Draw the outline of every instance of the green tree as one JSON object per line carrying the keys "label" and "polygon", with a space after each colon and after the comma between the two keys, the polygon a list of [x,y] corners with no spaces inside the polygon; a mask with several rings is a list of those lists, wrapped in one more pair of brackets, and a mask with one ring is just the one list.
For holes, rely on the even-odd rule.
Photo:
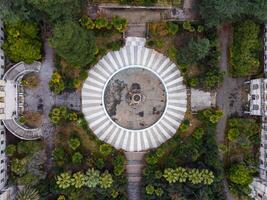
{"label": "green tree", "polygon": [[238,129],[236,128],[232,128],[230,129],[229,130],[227,136],[229,140],[229,141],[233,141],[237,139],[239,135],[240,134]]}
{"label": "green tree", "polygon": [[164,172],[163,176],[169,183],[173,183],[177,182],[178,178],[175,174],[175,170],[171,169],[172,168],[168,168],[164,170]]}
{"label": "green tree", "polygon": [[75,150],[80,146],[80,142],[79,138],[70,138],[68,142],[69,147],[73,150]]}
{"label": "green tree", "polygon": [[123,32],[124,32],[128,24],[127,20],[125,18],[117,17],[119,16],[115,16],[112,18],[112,22],[111,23],[116,30],[122,33]]}
{"label": "green tree", "polygon": [[111,174],[109,173],[107,172],[109,171],[106,171],[102,174],[101,174],[99,182],[100,187],[104,189],[110,188],[111,187],[113,183],[113,179]]}
{"label": "green tree", "polygon": [[6,33],[7,36],[5,42],[4,40],[3,48],[5,52],[5,54],[9,57],[11,61],[16,62],[18,62],[23,61],[27,63],[31,63],[36,60],[40,60],[41,58],[41,48],[42,46],[40,40],[39,34],[39,30],[37,24],[30,22],[19,21],[14,23],[9,22],[5,23],[5,27]]}
{"label": "green tree", "polygon": [[40,12],[43,16],[43,18],[47,19],[52,22],[61,21],[71,19],[77,16],[79,16],[86,1],[82,0],[48,0],[44,1],[40,0],[27,0],[27,3]]}
{"label": "green tree", "polygon": [[86,173],[85,185],[90,188],[94,188],[99,184],[100,178],[100,173],[99,171],[94,169],[95,168],[90,168],[92,169],[88,169]]}
{"label": "green tree", "polygon": [[201,172],[197,169],[192,169],[188,171],[188,180],[193,184],[199,184],[203,182],[203,178]]}
{"label": "green tree", "polygon": [[18,175],[22,175],[26,173],[26,169],[28,161],[26,158],[20,159],[16,158],[12,160],[11,163],[11,171]]}
{"label": "green tree", "polygon": [[94,35],[89,31],[85,30],[73,21],[59,23],[54,27],[53,32],[53,36],[49,39],[50,43],[56,50],[58,55],[64,58],[69,64],[76,66],[84,67],[93,62],[95,58],[96,48]]}
{"label": "green tree", "polygon": [[107,144],[101,144],[99,148],[100,153],[105,157],[109,156],[113,151],[113,147],[111,145]]}
{"label": "green tree", "polygon": [[197,140],[203,139],[202,138],[204,134],[204,129],[199,127],[197,127],[193,132],[193,137]]}
{"label": "green tree", "polygon": [[230,56],[231,72],[233,76],[247,76],[256,74],[259,70],[260,64],[259,60],[261,48],[261,41],[259,37],[260,31],[260,25],[251,20],[247,20],[234,25],[233,45],[230,48]]}
{"label": "green tree", "polygon": [[162,188],[159,188],[155,189],[155,192],[156,196],[161,197],[162,196],[164,192]]}
{"label": "green tree", "polygon": [[177,24],[173,22],[167,22],[166,26],[167,26],[168,33],[171,35],[175,35],[179,30],[179,28],[178,24]]}
{"label": "green tree", "polygon": [[73,178],[71,180],[71,185],[72,185],[76,188],[78,188],[76,189],[80,188],[85,185],[86,178],[84,174],[81,172],[77,172],[73,174]]}
{"label": "green tree", "polygon": [[186,169],[181,167],[179,167],[175,169],[174,172],[175,175],[178,182],[182,183],[187,181],[188,174]]}
{"label": "green tree", "polygon": [[243,185],[248,185],[252,182],[253,178],[252,175],[254,171],[255,170],[252,170],[243,164],[235,164],[231,166],[227,174],[230,181],[236,184]]}
{"label": "green tree", "polygon": [[206,185],[209,185],[213,183],[215,177],[214,176],[213,172],[206,169],[205,169],[201,171],[203,179],[203,183]]}
{"label": "green tree", "polygon": [[187,65],[195,64],[200,60],[204,58],[208,53],[210,48],[210,44],[209,40],[205,38],[201,39],[198,38],[198,39],[191,38],[185,47],[178,50],[177,58],[177,62],[180,64]]}
{"label": "green tree", "polygon": [[7,155],[7,156],[11,157],[15,154],[13,153],[16,153],[16,146],[12,144],[11,144],[7,146],[5,150],[5,151]]}
{"label": "green tree", "polygon": [[37,190],[35,190],[35,189],[28,186],[25,186],[24,188],[17,193],[16,199],[19,200],[39,200],[40,198],[40,197]]}
{"label": "green tree", "polygon": [[99,17],[101,18],[97,18],[95,21],[95,28],[98,29],[102,29],[107,27],[108,26],[108,22],[105,18]]}
{"label": "green tree", "polygon": [[[50,90],[56,94],[58,94],[65,90],[65,87],[64,82],[62,78],[62,77],[59,72],[53,72],[52,77],[51,75],[51,80],[49,82],[49,86]],[[56,124],[60,121],[59,118],[60,117],[54,117],[51,119],[54,124]]]}
{"label": "green tree", "polygon": [[155,189],[153,185],[147,185],[146,188],[146,194],[151,195],[155,192]]}
{"label": "green tree", "polygon": [[62,173],[56,177],[56,184],[57,184],[59,188],[64,189],[66,189],[70,187],[71,185],[71,175],[67,172],[63,173]]}
{"label": "green tree", "polygon": [[75,164],[81,164],[83,159],[83,155],[79,152],[75,152],[72,157],[72,162]]}
{"label": "green tree", "polygon": [[202,17],[205,21],[208,26],[217,26],[223,23],[224,22],[234,21],[243,17],[246,16],[254,17],[260,20],[265,21],[267,18],[266,10],[267,8],[267,2],[264,0],[255,1],[249,0],[250,1],[234,0],[226,0],[222,1],[218,0],[201,0],[198,4],[198,6],[200,13]]}

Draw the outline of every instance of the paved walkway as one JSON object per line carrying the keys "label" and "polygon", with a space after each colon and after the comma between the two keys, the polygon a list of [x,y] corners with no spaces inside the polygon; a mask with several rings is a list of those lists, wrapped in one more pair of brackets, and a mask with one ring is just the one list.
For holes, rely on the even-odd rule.
{"label": "paved walkway", "polygon": [[[224,115],[221,119],[217,125],[216,130],[216,139],[218,144],[223,143],[225,136],[225,131],[227,119],[232,115],[242,115],[243,111],[242,110],[243,93],[243,89],[245,78],[231,78],[227,72],[228,68],[228,50],[231,31],[230,25],[226,24],[219,31],[219,39],[220,43],[221,55],[220,65],[221,71],[225,72],[224,80],[222,85],[219,89],[217,95],[217,106],[223,111]],[[224,180],[226,194],[228,200],[234,200],[230,194],[228,188],[226,180]],[[220,159],[223,160],[222,154]]]}
{"label": "paved walkway", "polygon": [[[56,95],[50,91],[48,83],[49,83],[52,74],[55,69],[55,65],[54,60],[55,53],[53,49],[49,45],[47,41],[46,41],[44,46],[45,56],[44,60],[43,60],[41,69],[39,73],[40,84],[37,88],[26,90],[25,97],[25,102],[27,105],[25,111],[38,111],[42,113],[42,125],[41,127],[43,132],[43,136],[45,141],[47,145],[47,151],[48,157],[52,157],[48,155],[50,155],[53,148],[54,142],[54,127],[50,121],[48,115],[53,106],[57,106],[64,105],[74,110],[81,111],[81,95],[80,91],[72,92],[65,92],[59,95]],[[48,164],[51,164],[51,160],[50,160]]]}
{"label": "paved walkway", "polygon": [[126,157],[127,159],[126,170],[128,182],[127,191],[129,200],[138,200],[142,199],[141,196],[141,184],[142,174],[142,170],[144,166],[144,156],[146,152],[125,152]]}

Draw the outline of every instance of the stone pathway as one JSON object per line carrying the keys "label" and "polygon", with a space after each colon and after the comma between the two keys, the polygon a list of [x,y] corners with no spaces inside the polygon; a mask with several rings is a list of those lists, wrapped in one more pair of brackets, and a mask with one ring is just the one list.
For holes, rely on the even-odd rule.
{"label": "stone pathway", "polygon": [[146,152],[125,152],[125,155],[127,159],[126,170],[128,182],[127,191],[129,200],[138,200],[142,199],[141,196],[141,186],[142,172],[144,165],[144,156]]}
{"label": "stone pathway", "polygon": [[[26,90],[25,95],[26,111],[42,111],[42,126],[41,126],[43,134],[44,139],[47,146],[47,150],[48,158],[51,158],[51,154],[53,148],[55,136],[54,133],[54,127],[49,118],[49,113],[53,106],[57,106],[64,105],[73,110],[80,111],[81,109],[81,91],[69,92],[64,92],[59,95],[57,95],[50,91],[48,83],[49,83],[52,74],[55,69],[54,57],[55,55],[54,49],[50,47],[46,40],[44,44],[45,57],[42,62],[42,66],[40,71],[38,75],[39,75],[40,84],[39,87],[30,90]],[[51,159],[47,161],[49,167],[51,164]]]}
{"label": "stone pathway", "polygon": [[[223,111],[224,115],[221,119],[217,125],[216,130],[216,139],[218,144],[223,143],[225,136],[225,131],[227,120],[230,116],[234,114],[240,116],[241,116],[243,112],[242,105],[243,97],[242,99],[243,93],[242,95],[245,78],[231,78],[227,72],[228,68],[228,50],[230,39],[231,33],[231,29],[230,25],[226,24],[219,31],[219,39],[220,43],[221,55],[220,65],[221,71],[225,72],[224,80],[222,86],[218,89],[217,96],[217,106]],[[228,200],[234,200],[229,191],[227,182],[228,181],[224,180],[225,190]],[[221,160],[223,160],[223,155],[221,155]]]}

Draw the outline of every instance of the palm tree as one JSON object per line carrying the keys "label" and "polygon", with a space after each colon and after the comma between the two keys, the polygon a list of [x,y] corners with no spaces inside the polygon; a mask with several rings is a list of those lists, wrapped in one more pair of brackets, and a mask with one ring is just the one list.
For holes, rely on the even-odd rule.
{"label": "palm tree", "polygon": [[191,183],[194,184],[198,184],[202,183],[203,179],[202,174],[199,170],[200,169],[193,169],[189,170],[188,174],[188,178]]}
{"label": "palm tree", "polygon": [[90,168],[92,169],[88,169],[87,173],[86,171],[86,176],[85,185],[90,188],[95,188],[99,183],[100,177],[100,173],[99,171],[94,169],[95,168]]}
{"label": "palm tree", "polygon": [[207,185],[208,185],[212,184],[214,180],[214,176],[213,172],[206,169],[202,170],[203,183]]}
{"label": "palm tree", "polygon": [[69,188],[71,184],[71,175],[67,172],[63,173],[62,173],[56,177],[56,184],[57,184],[59,188],[64,189]]}
{"label": "palm tree", "polygon": [[169,183],[173,183],[177,182],[178,178],[179,177],[175,175],[175,170],[171,169],[172,168],[168,168],[164,170],[164,172],[163,176]]}
{"label": "palm tree", "polygon": [[108,173],[108,171],[106,171],[101,175],[99,183],[101,188],[102,188],[106,189],[111,187],[113,183],[113,179],[111,174]]}
{"label": "palm tree", "polygon": [[179,167],[175,169],[175,176],[177,176],[177,180],[181,183],[186,182],[188,177],[188,174],[186,169],[181,167]]}
{"label": "palm tree", "polygon": [[85,176],[82,172],[78,172],[73,174],[73,178],[71,180],[71,184],[76,188],[82,188],[80,187],[84,186],[85,182]]}
{"label": "palm tree", "polygon": [[39,200],[40,198],[40,197],[37,191],[34,189],[28,186],[26,186],[20,191],[19,191],[16,197],[16,200]]}

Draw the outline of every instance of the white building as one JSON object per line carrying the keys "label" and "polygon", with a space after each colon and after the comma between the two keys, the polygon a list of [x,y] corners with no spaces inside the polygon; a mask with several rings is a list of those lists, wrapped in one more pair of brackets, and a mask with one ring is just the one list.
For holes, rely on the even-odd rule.
{"label": "white building", "polygon": [[248,98],[249,102],[249,111],[247,112],[251,115],[257,116],[261,116],[262,118],[261,136],[260,155],[260,161],[259,172],[260,176],[257,178],[255,178],[250,186],[252,190],[251,196],[255,199],[258,200],[267,200],[267,79],[263,78],[258,78],[260,79],[255,79],[248,82],[246,82],[250,84],[250,93]]}

